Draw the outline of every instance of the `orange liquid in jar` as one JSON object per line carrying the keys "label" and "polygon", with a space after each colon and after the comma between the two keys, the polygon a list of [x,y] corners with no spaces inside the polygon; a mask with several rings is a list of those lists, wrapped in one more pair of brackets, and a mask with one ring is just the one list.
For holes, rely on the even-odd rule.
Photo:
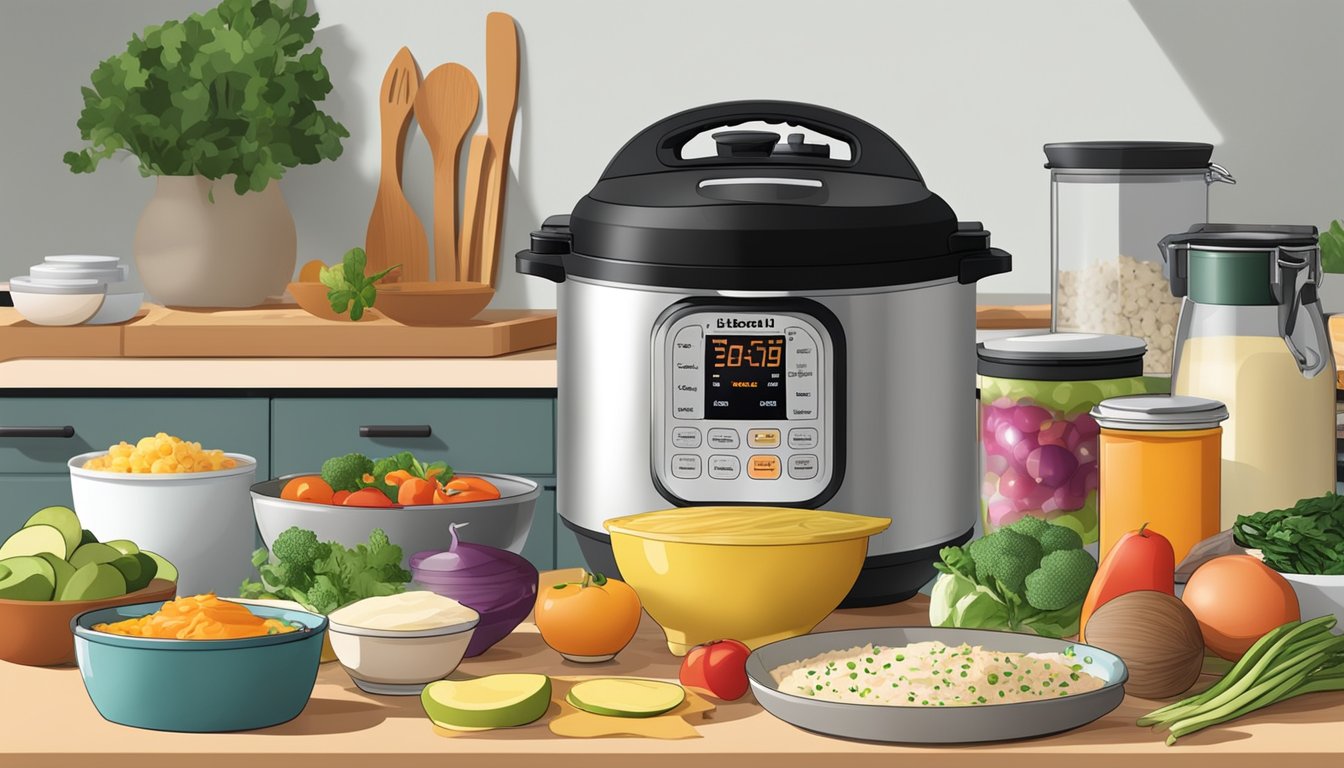
{"label": "orange liquid in jar", "polygon": [[1100,434],[1100,529],[1099,552],[1103,558],[1123,535],[1145,525],[1166,537],[1172,545],[1177,563],[1186,557],[1195,544],[1220,532],[1221,427],[1195,431],[1134,431],[1103,428]]}

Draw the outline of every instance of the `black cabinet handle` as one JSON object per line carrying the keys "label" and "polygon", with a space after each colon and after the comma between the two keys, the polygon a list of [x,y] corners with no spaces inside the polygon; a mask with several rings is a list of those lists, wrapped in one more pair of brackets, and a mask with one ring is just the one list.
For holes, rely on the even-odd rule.
{"label": "black cabinet handle", "polygon": [[44,427],[40,426],[24,426],[6,427],[0,426],[0,438],[71,438],[76,434],[73,425]]}
{"label": "black cabinet handle", "polygon": [[364,425],[359,427],[359,436],[367,438],[404,438],[413,437],[422,438],[431,436],[432,432],[430,425]]}

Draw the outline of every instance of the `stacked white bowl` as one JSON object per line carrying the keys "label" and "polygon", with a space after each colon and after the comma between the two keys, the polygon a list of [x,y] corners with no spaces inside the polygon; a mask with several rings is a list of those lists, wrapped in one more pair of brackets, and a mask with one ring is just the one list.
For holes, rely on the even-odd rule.
{"label": "stacked white bowl", "polygon": [[144,298],[143,293],[126,284],[128,269],[117,257],[90,255],[57,255],[46,257],[43,263],[31,267],[27,276],[16,276],[11,279],[9,289],[15,309],[29,321],[37,325],[64,326],[82,324],[111,324],[125,322],[136,315]]}

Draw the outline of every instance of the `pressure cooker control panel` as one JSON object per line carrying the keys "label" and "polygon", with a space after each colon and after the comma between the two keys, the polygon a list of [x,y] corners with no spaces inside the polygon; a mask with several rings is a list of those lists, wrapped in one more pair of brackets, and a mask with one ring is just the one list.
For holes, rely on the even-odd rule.
{"label": "pressure cooker control panel", "polygon": [[662,494],[676,504],[746,503],[803,505],[822,502],[833,494],[841,473],[837,414],[840,386],[836,357],[843,348],[843,337],[832,315],[814,302],[792,299],[731,302],[686,301],[663,314],[653,336],[652,473]]}

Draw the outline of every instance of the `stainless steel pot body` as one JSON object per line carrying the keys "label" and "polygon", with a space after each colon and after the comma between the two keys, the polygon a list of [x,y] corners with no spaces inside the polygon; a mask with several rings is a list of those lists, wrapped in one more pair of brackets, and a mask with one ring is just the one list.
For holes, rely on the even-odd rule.
{"label": "stainless steel pot body", "polygon": [[562,523],[577,534],[589,565],[613,570],[614,564],[602,556],[606,519],[677,505],[661,494],[651,467],[656,382],[652,381],[655,330],[668,308],[691,297],[730,298],[738,302],[785,297],[811,299],[833,313],[843,332],[846,362],[843,377],[845,418],[833,428],[844,449],[843,475],[834,494],[814,507],[891,518],[891,527],[869,540],[869,577],[896,566],[903,586],[870,584],[871,595],[848,604],[887,602],[911,594],[931,576],[937,547],[967,538],[977,518],[975,390],[975,288],[952,279],[891,288],[819,292],[719,292],[635,286],[570,277],[559,286],[557,498]]}

